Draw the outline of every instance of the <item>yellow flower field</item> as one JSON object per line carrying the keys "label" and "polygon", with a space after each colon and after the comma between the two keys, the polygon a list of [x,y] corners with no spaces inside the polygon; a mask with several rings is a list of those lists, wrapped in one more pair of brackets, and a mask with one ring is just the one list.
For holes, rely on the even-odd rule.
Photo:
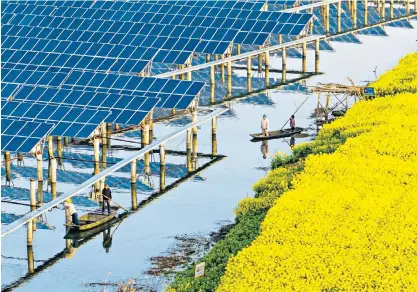
{"label": "yellow flower field", "polygon": [[[417,100],[416,87],[417,54],[412,54],[401,60],[399,66],[381,77],[375,84],[378,93],[413,92],[356,103],[346,116],[325,127],[318,136],[336,129],[351,137],[332,154],[309,155],[304,163],[304,171],[293,179],[292,188],[276,199],[261,226],[261,233],[252,244],[230,259],[217,291],[417,291],[417,158]],[[409,68],[410,64],[415,64],[414,68]]]}

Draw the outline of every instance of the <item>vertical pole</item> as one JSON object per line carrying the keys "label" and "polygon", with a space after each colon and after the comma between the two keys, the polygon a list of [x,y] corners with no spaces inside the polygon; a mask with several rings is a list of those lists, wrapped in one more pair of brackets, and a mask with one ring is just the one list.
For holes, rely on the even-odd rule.
{"label": "vertical pole", "polygon": [[[310,34],[313,34],[314,24],[314,17],[310,20],[309,28]],[[311,8],[310,10],[310,14],[313,14],[314,15],[314,8]]]}
{"label": "vertical pole", "polygon": [[337,32],[340,33],[341,31],[341,15],[342,1],[338,1],[337,6]]}
{"label": "vertical pole", "polygon": [[252,91],[251,84],[252,68],[251,61],[251,57],[249,56],[247,60],[247,88],[248,92],[251,92]]}
{"label": "vertical pole", "polygon": [[282,44],[283,42],[283,37],[280,33],[278,36],[278,40],[279,44]]}
{"label": "vertical pole", "polygon": [[381,18],[384,19],[385,19],[385,1],[387,0],[382,0],[381,5]]}
{"label": "vertical pole", "polygon": [[[94,173],[95,175],[99,173],[99,160],[100,150],[99,145],[100,147],[100,142],[99,137],[95,135],[93,139],[94,159]],[[100,182],[96,182],[94,185],[94,200],[100,200],[101,202],[100,189]]]}
{"label": "vertical pole", "polygon": [[11,178],[11,161],[10,152],[8,151],[6,151],[4,155],[5,159],[6,169],[6,184],[8,183],[10,186]]}
{"label": "vertical pole", "polygon": [[229,62],[227,64],[227,96],[228,98],[231,97],[232,93],[232,64],[233,63]]}
{"label": "vertical pole", "polygon": [[318,98],[316,110],[316,122],[317,122],[319,117],[320,101],[320,92],[318,92]]}
{"label": "vertical pole", "polygon": [[[353,27],[356,28],[357,26],[357,0],[353,0],[352,3],[352,13],[353,23]],[[386,1],[384,0],[383,0],[384,2]]]}
{"label": "vertical pole", "polygon": [[213,104],[215,103],[215,66],[211,66],[210,69],[210,103]]}
{"label": "vertical pole", "polygon": [[112,129],[112,125],[111,123],[107,123],[107,131],[106,129],[107,137],[107,144],[110,149],[111,146],[111,141]]}
{"label": "vertical pole", "polygon": [[207,63],[210,62],[211,57],[210,54],[207,54],[206,57],[206,61]]}
{"label": "vertical pole", "polygon": [[[394,17],[394,0],[390,0],[390,19],[393,19]],[[417,1],[414,2],[416,5]]]}
{"label": "vertical pole", "polygon": [[326,33],[329,33],[330,27],[330,20],[329,22],[330,17],[329,14],[330,14],[329,10],[330,12],[329,8],[329,4],[326,4],[325,7],[326,23],[325,28],[326,26]]}
{"label": "vertical pole", "polygon": [[[195,168],[197,161],[197,127],[193,127],[192,130],[193,135],[192,138],[192,169],[195,170]],[[193,123],[197,121],[197,110],[194,108],[193,108],[191,113],[192,117],[192,121]]]}
{"label": "vertical pole", "polygon": [[166,163],[165,151],[165,147],[162,143],[160,146],[160,191],[164,191],[165,189],[165,181],[166,181],[165,177]]}
{"label": "vertical pole", "polygon": [[237,44],[237,48],[236,46],[237,50],[237,55],[240,55],[241,53],[241,44]]}
{"label": "vertical pole", "polygon": [[364,25],[367,26],[368,24],[368,1],[366,0],[364,0]]}
{"label": "vertical pole", "polygon": [[148,144],[152,143],[153,139],[153,110],[151,110],[148,115],[149,131],[149,142]]}
{"label": "vertical pole", "polygon": [[107,126],[105,123],[101,125],[102,133],[102,169],[106,169],[107,167],[107,145],[109,138],[108,140],[107,134],[108,136],[107,130]]}
{"label": "vertical pole", "polygon": [[67,146],[68,146],[69,142],[69,137],[64,137],[64,145]]}
{"label": "vertical pole", "polygon": [[41,205],[43,204],[43,175],[42,156],[42,150],[40,146],[41,145],[38,145],[36,153],[37,164],[37,168],[38,186],[38,204]]}
{"label": "vertical pole", "polygon": [[[262,54],[259,54],[258,57],[258,73],[261,73],[262,71],[263,61]],[[259,46],[259,49],[262,49],[262,46]]]}
{"label": "vertical pole", "polygon": [[187,131],[186,144],[187,158],[186,162],[187,166],[187,170],[188,172],[192,172],[191,159],[191,142],[192,134],[191,129],[188,129]]}
{"label": "vertical pole", "polygon": [[[225,79],[225,65],[223,61],[220,66],[221,66],[221,80],[224,85]],[[224,59],[224,56],[222,55],[221,59]]]}
{"label": "vertical pole", "polygon": [[58,165],[61,166],[63,165],[63,152],[62,137],[57,137],[57,149],[58,161]]}
{"label": "vertical pole", "polygon": [[136,181],[137,175],[137,159],[133,159],[131,163],[131,193],[132,209],[135,210],[137,209],[137,190],[136,185],[137,179]]}
{"label": "vertical pole", "polygon": [[[33,250],[32,243],[29,245],[28,243],[27,248],[27,254],[28,268],[28,272],[29,274],[33,274],[34,272],[34,255]],[[28,226],[31,225],[29,221]],[[28,231],[28,236],[29,234],[29,229]],[[29,237],[27,238],[29,239]],[[29,240],[27,241],[29,242]],[[32,239],[33,241],[33,238]]]}
{"label": "vertical pole", "polygon": [[[30,210],[32,211],[36,210],[37,206],[36,205],[36,192],[35,179],[30,178]],[[34,231],[36,230],[36,219],[34,219],[30,221],[31,225],[32,225],[31,230]],[[33,236],[32,237],[33,239]]]}
{"label": "vertical pole", "polygon": [[53,157],[54,157],[53,145],[53,141],[52,136],[48,136],[47,138],[48,140],[48,153],[49,159]]}
{"label": "vertical pole", "polygon": [[212,122],[212,155],[215,156],[217,155],[217,140],[216,136],[217,128],[217,117],[213,117]]}
{"label": "vertical pole", "polygon": [[55,158],[54,157],[50,159],[51,177],[51,189],[52,199],[56,199],[56,190],[57,176],[56,178],[57,172],[57,162]]}
{"label": "vertical pole", "polygon": [[[144,154],[144,166],[145,174],[150,175],[150,153],[148,152]],[[144,147],[148,145],[149,145],[149,124],[145,124],[143,128],[144,132],[144,139],[143,143]]]}
{"label": "vertical pole", "polygon": [[[406,5],[405,3],[406,6],[406,10],[408,16],[410,13],[410,0],[406,0]],[[414,4],[415,2],[417,0],[414,0]],[[416,3],[415,6],[416,8]]]}
{"label": "vertical pole", "polygon": [[172,110],[172,115],[176,115],[176,109],[174,107]]}
{"label": "vertical pole", "polygon": [[377,11],[380,12],[380,0],[377,0],[376,7],[377,5]]}
{"label": "vertical pole", "polygon": [[286,49],[284,46],[282,49],[282,83],[286,83]]}
{"label": "vertical pole", "polygon": [[307,55],[307,46],[306,42],[303,42],[302,45],[302,72],[306,72],[307,70],[306,53]]}
{"label": "vertical pole", "polygon": [[33,220],[32,219],[28,221],[27,226],[27,246],[30,247],[33,245],[33,222],[32,222]]}
{"label": "vertical pole", "polygon": [[318,73],[319,71],[319,53],[320,45],[320,41],[321,40],[317,39],[315,41],[315,73]]}

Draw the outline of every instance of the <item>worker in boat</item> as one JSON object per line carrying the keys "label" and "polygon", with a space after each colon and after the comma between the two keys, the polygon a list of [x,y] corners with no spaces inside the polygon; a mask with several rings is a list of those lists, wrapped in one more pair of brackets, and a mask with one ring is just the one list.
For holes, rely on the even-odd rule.
{"label": "worker in boat", "polygon": [[104,213],[105,208],[105,204],[107,204],[108,215],[109,213],[110,215],[110,202],[112,198],[111,190],[110,189],[108,185],[106,184],[102,191],[103,198],[102,213]]}
{"label": "worker in boat", "polygon": [[269,119],[268,121],[267,117],[265,113],[263,116],[263,118],[261,122],[262,136],[269,136],[268,132],[269,124]]}
{"label": "worker in boat", "polygon": [[110,248],[112,244],[112,238],[110,226],[107,229],[103,230],[103,247],[105,248],[106,252],[107,253],[108,253]]}
{"label": "worker in boat", "polygon": [[75,225],[79,225],[78,215],[76,210],[73,204],[71,199],[69,198],[64,202],[65,210],[69,216],[67,217],[71,216],[72,222]]}
{"label": "worker in boat", "polygon": [[295,117],[293,114],[290,118],[290,123],[291,131],[293,132],[295,129]]}
{"label": "worker in boat", "polygon": [[263,159],[267,159],[266,158],[268,154],[268,142],[269,141],[265,140],[263,141],[262,142],[261,147],[261,151],[263,155]]}

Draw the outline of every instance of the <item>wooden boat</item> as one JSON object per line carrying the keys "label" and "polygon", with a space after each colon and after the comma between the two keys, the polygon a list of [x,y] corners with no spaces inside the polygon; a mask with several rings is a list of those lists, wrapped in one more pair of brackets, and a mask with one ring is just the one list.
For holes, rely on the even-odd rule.
{"label": "wooden boat", "polygon": [[110,209],[111,213],[109,215],[107,212],[107,208],[105,208],[105,212],[103,214],[101,208],[95,210],[86,214],[81,216],[79,219],[79,225],[76,225],[71,223],[63,224],[68,227],[69,227],[70,231],[82,231],[91,229],[104,224],[114,219],[120,208],[111,206]]}
{"label": "wooden boat", "polygon": [[303,128],[299,127],[295,127],[293,131],[289,128],[284,129],[280,130],[272,131],[268,132],[269,135],[267,136],[263,136],[262,133],[250,134],[251,137],[253,137],[252,141],[266,140],[271,139],[276,139],[280,138],[289,137],[295,134],[298,134],[302,132],[303,130]]}

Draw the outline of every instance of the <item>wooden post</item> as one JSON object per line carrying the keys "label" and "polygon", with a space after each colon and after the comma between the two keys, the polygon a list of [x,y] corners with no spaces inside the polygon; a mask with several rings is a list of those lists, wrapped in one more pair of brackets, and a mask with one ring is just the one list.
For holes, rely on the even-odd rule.
{"label": "wooden post", "polygon": [[217,140],[216,136],[217,128],[217,117],[213,117],[212,122],[212,155],[215,156],[217,155]]}
{"label": "wooden post", "polygon": [[206,61],[207,63],[210,62],[211,57],[210,54],[206,54]]}
{"label": "wooden post", "polygon": [[387,0],[382,0],[381,5],[381,18],[384,19],[385,19],[385,1]]}
{"label": "wooden post", "polygon": [[[258,57],[258,73],[261,73],[262,71],[263,61],[262,54],[259,54]],[[259,49],[262,49],[262,46],[259,46]]]}
{"label": "wooden post", "polygon": [[[32,211],[36,210],[37,206],[36,197],[36,192],[35,179],[30,178],[30,211]],[[36,230],[36,219],[34,219],[30,221],[32,225],[31,230],[34,231]]]}
{"label": "wooden post", "polygon": [[232,96],[232,64],[233,63],[229,62],[227,64],[227,78],[227,96],[228,98]]}
{"label": "wooden post", "polygon": [[67,146],[69,145],[69,137],[64,137],[64,145]]}
{"label": "wooden post", "polygon": [[283,42],[283,37],[280,33],[278,36],[278,40],[279,44],[282,44]]}
{"label": "wooden post", "polygon": [[29,220],[27,224],[27,246],[32,246],[33,244],[33,223],[32,221],[34,220]]}
{"label": "wooden post", "polygon": [[237,44],[237,48],[236,46],[237,51],[237,55],[240,55],[241,53],[241,44]]}
{"label": "wooden post", "polygon": [[248,92],[251,92],[252,91],[251,84],[252,68],[251,62],[251,58],[250,55],[247,59],[247,88]]}
{"label": "wooden post", "polygon": [[165,189],[165,184],[166,178],[165,179],[166,162],[165,151],[165,147],[162,143],[160,146],[160,191],[164,191]]}
{"label": "wooden post", "polygon": [[43,174],[42,157],[42,150],[39,144],[37,147],[36,153],[37,165],[37,172],[38,182],[43,182]]}
{"label": "wooden post", "polygon": [[307,55],[307,46],[306,42],[303,42],[302,45],[302,72],[306,72],[307,70],[306,53]]}
{"label": "wooden post", "polygon": [[215,101],[215,66],[211,66],[210,69],[210,90],[211,88],[210,94],[210,102],[212,105]]}
{"label": "wooden post", "polygon": [[50,159],[51,177],[51,181],[50,179],[51,185],[51,189],[52,199],[56,199],[56,194],[57,172],[57,162],[55,158],[54,157]]}
{"label": "wooden post", "polygon": [[320,45],[320,41],[321,40],[317,39],[315,41],[315,73],[318,73],[319,71],[319,53]]}
{"label": "wooden post", "polygon": [[[144,135],[144,139],[142,142],[143,147],[147,147],[145,146],[149,145],[149,124],[145,123],[145,124],[143,127]],[[145,174],[150,175],[150,153],[148,152],[144,154],[144,166]]]}
{"label": "wooden post", "polygon": [[286,83],[286,49],[284,46],[282,49],[282,83]]}
{"label": "wooden post", "polygon": [[[34,274],[34,255],[33,250],[32,243],[29,245],[28,243],[27,248],[27,253],[28,269],[28,273],[30,274]],[[29,221],[28,226],[31,225]],[[29,229],[28,231],[28,236],[29,234]],[[32,239],[33,241],[33,236]],[[27,238],[29,239],[29,237]],[[27,241],[29,242],[29,240]]]}
{"label": "wooden post", "polygon": [[188,172],[192,172],[191,159],[191,147],[192,141],[191,143],[192,137],[192,132],[189,128],[187,131],[186,144],[187,158],[186,162],[187,166],[187,170]]}
{"label": "wooden post", "polygon": [[149,143],[147,144],[151,144],[153,140],[153,110],[151,110],[148,115],[149,131]]}
{"label": "wooden post", "polygon": [[107,123],[107,127],[106,131],[107,135],[107,143],[108,147],[111,147],[111,141],[112,129],[112,125],[111,123]]}
{"label": "wooden post", "polygon": [[[99,167],[100,147],[100,141],[98,136],[96,134],[93,139],[94,160],[94,173],[95,175],[99,173],[100,171]],[[94,184],[94,200],[97,200],[101,201],[100,184],[100,182],[99,181]]]}
{"label": "wooden post", "polygon": [[325,26],[326,30],[326,34],[329,33],[330,24],[329,20],[330,18],[329,13],[330,15],[329,4],[326,4],[325,7],[325,11],[326,19],[325,17],[326,22]]}
{"label": "wooden post", "polygon": [[196,170],[197,166],[197,147],[198,143],[197,136],[197,132],[196,132],[194,133],[193,134],[192,154],[192,166],[193,170]]}
{"label": "wooden post", "polygon": [[[223,61],[220,66],[221,66],[221,80],[224,85],[225,77],[225,65]],[[224,59],[224,56],[222,56],[221,59]]]}
{"label": "wooden post", "polygon": [[137,209],[137,190],[136,186],[137,178],[137,159],[133,159],[131,163],[131,193],[132,205],[132,209],[135,210]]}
{"label": "wooden post", "polygon": [[6,173],[6,184],[8,183],[10,186],[11,180],[11,161],[10,152],[8,151],[6,151],[4,155],[5,159]]}
{"label": "wooden post", "polygon": [[364,25],[367,26],[368,24],[368,1],[366,0],[364,0]]}

